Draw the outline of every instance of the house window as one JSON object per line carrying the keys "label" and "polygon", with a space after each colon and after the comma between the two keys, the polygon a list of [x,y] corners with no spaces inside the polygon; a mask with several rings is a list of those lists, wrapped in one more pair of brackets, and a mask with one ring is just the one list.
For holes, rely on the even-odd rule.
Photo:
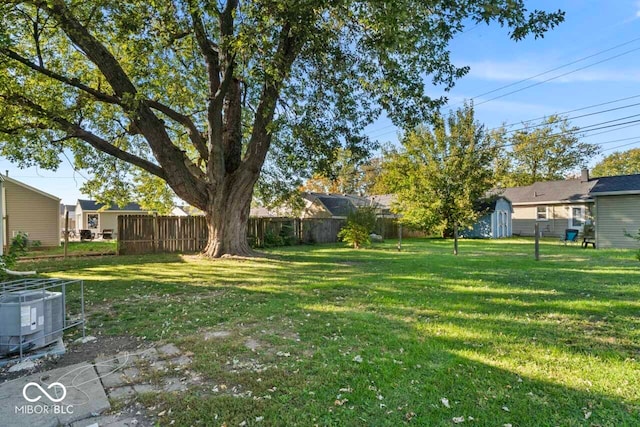
{"label": "house window", "polygon": [[87,217],[87,225],[89,229],[98,229],[99,221],[99,214],[88,214]]}
{"label": "house window", "polygon": [[573,207],[572,210],[572,227],[583,227],[585,222],[585,217],[584,208],[582,207]]}
{"label": "house window", "polygon": [[537,209],[537,213],[536,220],[539,221],[547,221],[548,219],[548,207],[546,206],[538,206]]}

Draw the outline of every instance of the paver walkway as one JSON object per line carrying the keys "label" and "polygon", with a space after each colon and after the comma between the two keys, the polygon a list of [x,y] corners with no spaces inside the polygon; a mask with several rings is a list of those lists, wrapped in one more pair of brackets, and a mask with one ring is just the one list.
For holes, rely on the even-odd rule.
{"label": "paver walkway", "polygon": [[0,424],[6,422],[13,427],[55,427],[61,425],[66,425],[94,414],[104,412],[110,408],[110,404],[94,366],[88,363],[81,363],[16,379],[0,385]]}
{"label": "paver walkway", "polygon": [[[0,385],[0,425],[7,420],[12,427],[52,427],[61,425],[75,427],[115,427],[152,425],[153,414],[149,417],[139,411],[134,414],[126,413],[102,415],[111,408],[109,399],[127,402],[133,400],[139,393],[165,393],[185,391],[190,385],[199,384],[200,378],[188,370],[191,363],[191,354],[183,352],[173,344],[167,344],[160,347],[108,356],[101,355],[91,363],[83,363],[27,376]],[[27,387],[24,396],[23,391],[28,383],[34,383]],[[52,384],[57,382],[63,385]]]}

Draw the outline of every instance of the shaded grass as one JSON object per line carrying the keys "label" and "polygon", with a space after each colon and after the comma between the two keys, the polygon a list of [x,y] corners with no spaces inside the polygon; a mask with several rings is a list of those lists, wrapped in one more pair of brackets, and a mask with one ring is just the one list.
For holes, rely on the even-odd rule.
{"label": "shaded grass", "polygon": [[[154,341],[172,341],[194,353],[194,367],[207,381],[207,385],[179,395],[169,394],[153,399],[154,405],[173,410],[161,423],[221,425],[255,424],[256,417],[264,417],[261,425],[395,425],[406,423],[421,425],[451,425],[453,417],[466,416],[465,424],[486,425],[638,425],[640,400],[640,266],[631,251],[589,250],[544,241],[542,262],[533,261],[531,240],[462,241],[458,258],[450,255],[451,241],[425,240],[406,240],[400,254],[390,242],[360,252],[335,245],[280,248],[269,251],[276,259],[210,261],[197,256],[166,255],[41,262],[32,266],[54,277],[84,278],[92,333],[138,335]],[[233,333],[229,338],[204,341],[201,333],[205,330],[225,330]],[[260,343],[255,353],[244,345],[249,338]],[[440,403],[446,396],[451,408]]]}
{"label": "shaded grass", "polygon": [[[115,252],[117,248],[117,243],[116,239],[111,241],[94,241],[78,242],[76,241],[68,243],[68,255],[73,256],[91,254],[101,254]],[[23,257],[34,257],[53,256],[64,255],[64,246],[62,245],[57,247],[35,248],[31,247]]]}

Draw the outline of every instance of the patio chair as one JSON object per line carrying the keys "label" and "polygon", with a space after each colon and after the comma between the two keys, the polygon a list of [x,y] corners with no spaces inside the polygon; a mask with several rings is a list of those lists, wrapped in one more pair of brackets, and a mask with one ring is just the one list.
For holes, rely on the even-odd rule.
{"label": "patio chair", "polygon": [[582,247],[587,248],[589,244],[590,246],[591,244],[594,249],[596,248],[595,227],[592,225],[585,225],[583,230],[583,234]]}
{"label": "patio chair", "polygon": [[91,230],[86,229],[82,229],[81,231],[80,229],[80,237],[81,241],[89,240],[93,240],[95,238],[95,234],[90,231]]}
{"label": "patio chair", "polygon": [[569,242],[577,242],[579,231],[578,229],[566,229],[565,232],[564,238],[562,240],[566,246],[568,241]]}

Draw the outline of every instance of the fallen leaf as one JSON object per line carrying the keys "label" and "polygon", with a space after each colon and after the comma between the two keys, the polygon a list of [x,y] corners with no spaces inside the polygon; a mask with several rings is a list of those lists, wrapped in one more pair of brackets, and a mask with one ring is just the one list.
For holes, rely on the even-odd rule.
{"label": "fallen leaf", "polygon": [[455,417],[451,420],[456,424],[461,423],[465,421],[465,417],[463,416],[459,417]]}
{"label": "fallen leaf", "polygon": [[361,363],[363,362],[363,358],[359,355],[356,355],[353,359],[354,362]]}
{"label": "fallen leaf", "polygon": [[442,399],[441,397],[441,401],[443,405],[447,408],[450,408],[450,404],[448,399],[443,397]]}
{"label": "fallen leaf", "polygon": [[589,412],[585,412],[584,415],[585,419],[589,419],[591,417],[592,413],[591,411],[587,411]]}
{"label": "fallen leaf", "polygon": [[502,409],[503,410],[507,412],[510,412],[509,408],[507,406],[503,406]]}

